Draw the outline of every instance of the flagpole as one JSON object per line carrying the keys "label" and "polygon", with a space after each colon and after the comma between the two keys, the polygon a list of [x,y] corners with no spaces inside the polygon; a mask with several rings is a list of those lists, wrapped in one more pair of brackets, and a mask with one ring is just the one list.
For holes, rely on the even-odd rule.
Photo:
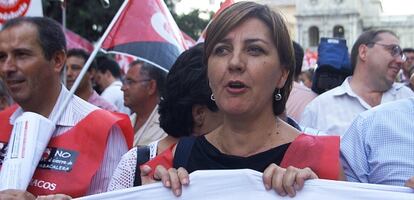
{"label": "flagpole", "polygon": [[52,121],[55,125],[56,124],[67,105],[78,87],[80,83],[90,66],[95,57],[109,33],[119,18],[129,1],[130,0],[124,0],[123,4],[121,6],[104,33],[101,37],[97,44],[95,45],[94,49],[81,71],[75,82],[70,90],[69,96],[65,99],[62,105],[57,112],[56,116],[55,117]]}
{"label": "flagpole", "polygon": [[[62,25],[64,32],[66,29],[66,0],[60,0],[62,12]],[[63,70],[63,73],[62,77],[63,83],[66,87],[67,85],[67,67],[65,63]]]}

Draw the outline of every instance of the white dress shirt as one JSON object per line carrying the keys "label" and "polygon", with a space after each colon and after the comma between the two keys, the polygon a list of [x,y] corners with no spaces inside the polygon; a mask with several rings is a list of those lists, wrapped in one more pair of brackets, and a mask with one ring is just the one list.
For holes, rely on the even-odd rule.
{"label": "white dress shirt", "polygon": [[[147,145],[153,142],[161,139],[167,136],[167,135],[164,131],[160,126],[158,110],[158,105],[157,105],[152,112],[146,121],[134,135],[134,139],[133,146],[142,145]],[[136,113],[133,113],[130,117],[131,122],[133,127],[135,126],[137,115]]]}
{"label": "white dress shirt", "polygon": [[[350,86],[349,82],[352,77],[348,77],[341,85],[320,95],[307,105],[301,117],[300,125],[305,128],[307,127],[321,131],[329,135],[338,135],[342,137],[343,135],[357,115],[362,112],[373,108],[355,93]],[[394,83],[390,89],[383,93],[381,101],[381,105],[383,103],[394,101],[400,99],[414,96],[414,93],[407,87],[400,83]]]}
{"label": "white dress shirt", "polygon": [[131,112],[124,104],[124,100],[123,91],[121,90],[122,84],[122,82],[118,80],[117,80],[113,82],[106,88],[104,90],[101,94],[102,99],[103,98],[110,103],[114,105],[118,108],[119,112],[125,113],[125,114],[129,115],[132,113]]}
{"label": "white dress shirt", "polygon": [[[123,154],[129,150],[121,130],[118,125],[114,125],[111,129],[101,165],[94,176],[92,178],[91,183],[87,192],[86,195],[89,195],[104,192],[106,191],[110,180],[115,169]],[[97,107],[89,103],[74,95],[73,97],[57,122],[55,131],[52,136],[53,137],[59,136],[74,126],[91,112],[100,108]],[[51,119],[56,115],[59,107],[62,106],[64,100],[69,94],[69,92],[63,85],[57,101],[51,113],[48,118]],[[14,124],[16,118],[23,114],[23,110],[20,106],[12,115],[10,118],[10,124]]]}

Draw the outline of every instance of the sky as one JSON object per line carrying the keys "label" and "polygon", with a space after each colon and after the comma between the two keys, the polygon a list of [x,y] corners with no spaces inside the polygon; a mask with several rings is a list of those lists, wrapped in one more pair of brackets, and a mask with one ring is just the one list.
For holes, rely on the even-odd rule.
{"label": "sky", "polygon": [[[414,0],[382,0],[383,2],[383,6],[384,14],[391,15],[401,15],[414,14]],[[176,10],[180,13],[187,13],[191,11],[192,9],[196,8],[200,8],[200,10],[205,10],[207,9],[215,11],[218,10],[220,2],[224,0],[181,0],[176,6]],[[209,5],[211,1],[212,5]]]}
{"label": "sky", "polygon": [[[185,13],[183,14],[189,13],[192,9],[197,8],[198,8],[201,10],[208,10],[215,11],[219,9],[219,6],[221,1],[219,0],[181,0],[180,2],[176,4],[176,10],[178,14]],[[212,5],[210,3],[211,1]]]}
{"label": "sky", "polygon": [[384,14],[395,15],[401,15],[414,14],[414,1],[412,0],[383,0],[383,6]]}

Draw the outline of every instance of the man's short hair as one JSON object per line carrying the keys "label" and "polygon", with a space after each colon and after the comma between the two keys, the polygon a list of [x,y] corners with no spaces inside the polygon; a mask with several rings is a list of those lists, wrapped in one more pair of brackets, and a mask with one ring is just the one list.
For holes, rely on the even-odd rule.
{"label": "man's short hair", "polygon": [[21,25],[25,23],[31,24],[35,26],[38,34],[37,38],[42,49],[44,55],[47,60],[51,60],[53,55],[57,52],[62,51],[62,50],[66,52],[66,39],[61,27],[57,22],[52,19],[45,17],[18,17],[9,20],[3,25],[2,30],[7,30],[7,29]]}
{"label": "man's short hair", "polygon": [[89,55],[85,50],[76,48],[72,48],[74,49],[69,49],[67,53],[67,57],[76,56],[74,57],[79,57],[85,60],[85,63],[89,57]]}
{"label": "man's short hair", "polygon": [[96,68],[99,72],[104,73],[107,71],[109,71],[112,75],[112,76],[116,78],[120,78],[121,76],[121,70],[119,64],[115,61],[105,56],[100,56],[102,57],[98,57],[96,60],[97,67]]}
{"label": "man's short hair", "polygon": [[[67,53],[67,58],[72,57],[78,57],[83,59],[85,63],[86,63],[89,57],[90,56],[88,52],[83,49],[77,48],[72,48],[74,49],[69,49]],[[91,65],[88,70],[89,71],[93,70],[91,69],[96,69],[96,64],[94,60],[91,64]]]}
{"label": "man's short hair", "polygon": [[146,77],[149,79],[154,79],[157,85],[157,94],[159,97],[163,95],[163,93],[165,85],[167,73],[163,70],[151,64],[138,60],[136,60],[131,63],[130,62],[130,66],[139,65],[137,64],[141,65],[140,72],[141,75]]}
{"label": "man's short hair", "polygon": [[357,59],[359,54],[359,46],[363,45],[370,45],[380,40],[381,39],[377,36],[380,34],[384,33],[388,33],[396,37],[398,37],[393,31],[384,29],[379,29],[381,30],[369,30],[362,33],[358,38],[354,44],[351,51],[351,68],[354,73],[354,71],[357,63]]}
{"label": "man's short hair", "polygon": [[295,81],[297,81],[299,77],[300,73],[301,75],[303,61],[304,55],[304,51],[302,47],[297,42],[293,41],[293,47],[295,55],[295,65],[294,77]]}

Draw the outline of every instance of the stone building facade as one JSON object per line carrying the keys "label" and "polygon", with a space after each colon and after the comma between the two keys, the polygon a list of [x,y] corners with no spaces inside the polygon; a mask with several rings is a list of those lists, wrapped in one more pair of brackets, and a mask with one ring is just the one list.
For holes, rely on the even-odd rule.
{"label": "stone building facade", "polygon": [[262,0],[258,2],[267,4],[271,7],[280,9],[285,16],[292,33],[293,38],[297,41],[305,48],[316,49],[319,43],[320,37],[340,37],[346,39],[349,49],[360,34],[365,30],[372,29],[390,29],[396,32],[400,39],[402,47],[414,47],[414,15],[406,16],[387,16],[383,14],[382,4],[382,0]]}

